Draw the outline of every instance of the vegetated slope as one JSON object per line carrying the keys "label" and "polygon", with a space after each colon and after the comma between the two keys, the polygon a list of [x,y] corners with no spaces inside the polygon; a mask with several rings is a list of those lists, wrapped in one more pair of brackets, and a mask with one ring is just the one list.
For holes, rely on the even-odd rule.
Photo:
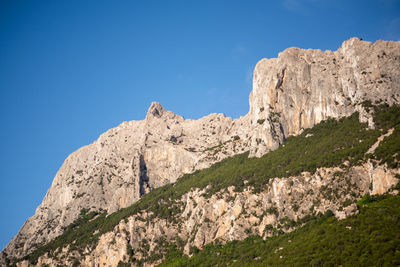
{"label": "vegetated slope", "polygon": [[292,232],[275,237],[268,238],[264,241],[261,237],[252,236],[242,241],[235,241],[224,244],[208,244],[190,258],[172,247],[164,263],[159,266],[306,266],[310,265],[315,266],[398,266],[400,262],[400,196],[387,195],[382,197],[370,198],[366,201],[360,201],[360,213],[356,216],[339,221],[328,212],[313,220],[303,227]]}
{"label": "vegetated slope", "polygon": [[382,109],[385,109],[385,106],[377,106],[379,107],[374,107],[376,111],[376,120],[378,128],[387,129],[393,127],[394,129],[393,133],[389,136],[383,139],[383,140],[377,148],[374,153],[369,156],[374,159],[380,160],[380,164],[387,164],[391,168],[399,168],[400,164],[400,119],[398,111],[396,106],[388,110],[388,112],[379,112],[378,110],[382,111]]}
{"label": "vegetated slope", "polygon": [[[349,117],[338,120],[330,119],[304,131],[300,136],[287,138],[284,146],[259,158],[249,158],[247,153],[235,156],[222,161],[207,169],[183,176],[174,183],[156,189],[145,195],[136,203],[129,207],[109,215],[83,212],[81,218],[67,228],[64,234],[47,244],[37,249],[25,258],[32,263],[37,263],[38,257],[49,251],[49,257],[55,256],[60,252],[59,248],[69,246],[69,251],[82,256],[86,248],[90,250],[94,248],[102,235],[113,230],[116,225],[122,220],[127,220],[130,216],[144,212],[150,215],[144,220],[151,221],[156,218],[162,218],[173,224],[180,220],[184,204],[179,201],[182,196],[195,188],[201,188],[206,190],[204,195],[209,197],[215,193],[232,186],[238,191],[249,188],[257,192],[267,185],[270,179],[276,177],[286,177],[299,174],[306,171],[313,173],[317,168],[341,165],[345,168],[354,165],[360,164],[369,158],[374,158],[378,164],[381,159],[395,169],[399,166],[399,160],[400,142],[399,138],[400,126],[400,107],[395,105],[391,107],[384,105],[370,107],[374,113],[375,124],[378,128],[374,130],[368,129],[366,124],[358,122],[358,114],[356,113]],[[394,126],[394,133],[383,140],[374,155],[364,155],[377,139],[381,135]],[[138,262],[146,262],[145,258]],[[180,244],[179,249],[184,249]],[[371,103],[365,103],[366,107]]]}

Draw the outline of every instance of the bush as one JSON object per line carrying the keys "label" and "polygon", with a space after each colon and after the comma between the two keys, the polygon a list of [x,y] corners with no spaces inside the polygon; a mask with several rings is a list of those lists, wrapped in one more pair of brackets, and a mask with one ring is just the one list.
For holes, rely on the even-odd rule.
{"label": "bush", "polygon": [[190,246],[189,253],[193,255],[194,254],[198,253],[200,250],[195,246]]}

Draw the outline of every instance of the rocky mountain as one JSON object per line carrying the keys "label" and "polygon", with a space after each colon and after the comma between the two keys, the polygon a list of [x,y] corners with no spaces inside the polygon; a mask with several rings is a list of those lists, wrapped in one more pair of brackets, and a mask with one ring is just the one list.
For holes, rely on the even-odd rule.
{"label": "rocky mountain", "polygon": [[[1,253],[4,264],[34,252],[36,265],[61,265],[113,266],[134,260],[149,264],[160,263],[168,244],[183,241],[182,250],[187,254],[192,253],[191,248],[198,248],[215,241],[241,240],[253,233],[267,238],[277,232],[288,232],[305,223],[307,215],[332,211],[339,219],[358,213],[355,202],[365,194],[383,194],[398,183],[399,167],[379,164],[379,159],[364,159],[365,155],[375,155],[375,150],[380,148],[380,142],[397,135],[396,120],[386,115],[394,113],[377,106],[386,103],[387,109],[400,103],[400,43],[388,41],[367,42],[354,38],[346,40],[336,52],[307,49],[290,48],[279,54],[278,58],[263,59],[255,66],[249,113],[238,119],[232,119],[220,114],[212,114],[197,120],[186,119],[165,109],[158,103],[152,103],[144,120],[125,122],[101,135],[95,142],[71,154],[61,167],[43,201],[33,217],[29,218],[17,235]],[[355,114],[348,125],[361,125],[356,136],[347,143],[337,147],[332,143],[333,150],[341,153],[334,161],[314,163],[313,167],[289,169],[283,174],[277,171],[263,180],[237,170],[224,179],[218,176],[226,169],[213,173],[214,169],[243,165],[242,171],[253,163],[247,162],[248,157],[263,161],[290,147],[291,135],[319,146],[318,132],[308,132],[308,129],[330,118],[343,118]],[[94,230],[91,237],[84,241],[85,246],[74,249],[71,243],[65,242],[68,234],[100,221],[109,226]],[[176,208],[173,212],[162,208],[152,209],[146,201],[160,207]],[[201,183],[209,173],[216,179]],[[326,134],[336,129],[336,137],[342,132],[333,126]],[[55,247],[56,240],[63,240],[63,245]],[[319,151],[310,151],[309,155],[299,156],[306,158]],[[231,184],[227,183],[230,177],[237,177]],[[18,265],[25,266],[29,261],[21,261]],[[162,195],[172,189],[170,197]],[[186,179],[195,184],[184,185]],[[53,244],[44,250],[43,244]],[[362,123],[367,123],[367,130]],[[345,154],[352,149],[352,154]]]}
{"label": "rocky mountain", "polygon": [[[228,158],[206,169],[185,175],[173,183],[154,189],[131,206],[108,215],[104,213],[91,213],[83,210],[79,219],[67,227],[62,235],[36,250],[17,265],[22,266],[33,264],[40,266],[66,265],[71,266],[107,266],[156,265],[165,259],[174,260],[173,266],[186,266],[180,258],[186,259],[185,254],[196,255],[201,248],[209,249],[209,244],[222,244],[235,240],[242,240],[251,235],[256,235],[264,239],[285,234],[310,223],[314,223],[325,217],[334,216],[339,219],[356,216],[360,211],[360,198],[369,200],[372,196],[388,193],[398,195],[400,188],[400,106],[372,105],[375,129],[368,129],[367,123],[360,123],[357,114],[338,120],[330,119],[314,126],[296,137],[291,137],[279,148],[259,158],[249,158],[249,152]],[[385,250],[396,252],[396,239],[400,233],[399,208],[395,214],[385,214],[384,220],[388,220],[390,230],[385,229],[386,235],[379,241],[390,244]],[[368,243],[363,248],[368,251],[382,243]],[[350,247],[361,247],[350,242],[358,239],[349,233]],[[359,232],[358,225],[351,224],[353,228]],[[383,236],[381,228],[375,236]],[[374,222],[380,222],[382,218],[373,218]],[[371,260],[384,256],[379,254]],[[400,197],[392,199],[397,203]],[[395,254],[388,254],[392,259]]]}

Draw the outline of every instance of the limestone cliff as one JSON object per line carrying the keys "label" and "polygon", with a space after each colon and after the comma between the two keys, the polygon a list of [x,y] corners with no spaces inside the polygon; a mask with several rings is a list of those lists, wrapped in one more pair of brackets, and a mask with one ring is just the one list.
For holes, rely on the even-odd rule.
{"label": "limestone cliff", "polygon": [[[380,102],[391,104],[400,102],[400,42],[377,41],[372,43],[353,38],[344,42],[336,52],[309,49],[289,48],[279,54],[278,58],[264,59],[258,62],[254,70],[253,89],[250,95],[250,110],[248,115],[252,124],[251,131],[252,155],[260,156],[269,150],[277,147],[287,136],[299,134],[303,129],[308,128],[329,117],[337,118],[350,115],[355,111],[359,111],[363,119],[372,122],[370,118],[359,104],[367,99],[373,103]],[[258,131],[261,126],[266,131]],[[255,149],[258,142],[262,145]]]}
{"label": "limestone cliff", "polygon": [[184,174],[208,167],[224,158],[250,150],[250,156],[261,156],[269,151],[277,148],[289,135],[295,135],[329,117],[339,118],[359,111],[361,120],[368,121],[373,128],[371,117],[361,104],[365,100],[392,104],[400,102],[400,42],[382,41],[372,43],[353,38],[347,41],[335,52],[308,49],[290,48],[279,54],[278,58],[264,59],[258,62],[254,70],[253,89],[250,95],[250,109],[248,114],[238,119],[232,119],[220,114],[212,114],[197,120],[186,119],[165,109],[158,103],[152,103],[144,121],[125,122],[101,135],[94,143],[80,149],[69,156],[59,170],[41,205],[37,209],[35,215],[28,219],[18,234],[2,252],[9,257],[22,257],[31,251],[35,246],[53,239],[62,233],[64,228],[78,217],[82,209],[97,211],[104,210],[110,213],[134,203],[144,194],[153,189],[174,181]]}

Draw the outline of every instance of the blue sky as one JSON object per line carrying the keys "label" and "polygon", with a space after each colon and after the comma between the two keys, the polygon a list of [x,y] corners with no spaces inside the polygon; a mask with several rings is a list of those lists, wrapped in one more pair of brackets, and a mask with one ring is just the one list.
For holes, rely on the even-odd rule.
{"label": "blue sky", "polygon": [[248,96],[251,90],[252,71],[258,60],[277,56],[280,51],[292,46],[336,50],[344,40],[356,36],[372,42],[379,39],[400,41],[400,0],[355,1],[333,0],[236,1],[177,1],[15,1],[1,0],[0,5],[0,93],[1,123],[0,140],[1,144],[0,195],[1,208],[0,233],[0,249],[6,245],[41,202],[57,171],[67,156],[80,147],[93,142],[100,134],[124,121],[143,119],[151,102],[158,101],[166,108],[186,118],[196,119],[213,112],[222,113],[236,118],[248,112]]}

